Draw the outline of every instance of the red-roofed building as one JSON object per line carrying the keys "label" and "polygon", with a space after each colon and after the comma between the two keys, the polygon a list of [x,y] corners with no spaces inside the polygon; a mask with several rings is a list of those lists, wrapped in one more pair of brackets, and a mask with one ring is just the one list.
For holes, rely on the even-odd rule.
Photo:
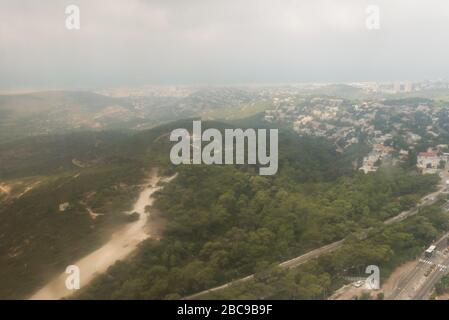
{"label": "red-roofed building", "polygon": [[423,173],[435,173],[438,168],[439,170],[439,168],[441,161],[447,161],[447,157],[438,155],[434,152],[431,150],[426,151],[428,152],[420,152],[417,157],[417,167],[422,170]]}

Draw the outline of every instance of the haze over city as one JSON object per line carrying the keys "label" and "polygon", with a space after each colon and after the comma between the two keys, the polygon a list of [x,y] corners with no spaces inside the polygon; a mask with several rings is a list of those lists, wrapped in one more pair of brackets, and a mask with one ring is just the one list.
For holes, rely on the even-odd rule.
{"label": "haze over city", "polygon": [[[377,81],[412,81],[445,78],[449,70],[449,46],[445,30],[449,30],[449,2],[442,0],[421,1],[417,0],[354,0],[334,1],[330,0],[302,1],[285,0],[213,1],[198,0],[188,1],[133,0],[127,1],[89,1],[85,0],[36,2],[31,0],[19,1],[6,0],[0,3],[0,90],[98,88],[127,85],[164,84],[209,84],[318,82]],[[65,7],[71,3],[80,7],[81,30],[66,30],[65,25]],[[366,7],[373,4],[379,7],[380,29],[371,31],[366,28]]]}

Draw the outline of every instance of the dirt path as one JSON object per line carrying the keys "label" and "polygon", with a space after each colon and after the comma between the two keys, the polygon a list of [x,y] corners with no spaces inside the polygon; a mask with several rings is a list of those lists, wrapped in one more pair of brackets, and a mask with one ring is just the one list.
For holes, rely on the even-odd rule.
{"label": "dirt path", "polygon": [[[325,253],[329,253],[339,248],[344,244],[344,239],[336,242],[329,244],[317,249],[311,251],[300,256],[287,261],[282,262],[278,266],[282,268],[293,268],[305,263]],[[218,291],[239,283],[246,282],[250,280],[254,279],[254,274],[232,281],[220,286],[203,291],[183,298],[183,300],[193,300],[200,299],[205,296],[216,291]]]}
{"label": "dirt path", "polygon": [[[136,249],[139,243],[151,236],[147,231],[146,225],[148,220],[149,213],[145,213],[145,207],[152,204],[154,200],[153,194],[163,187],[158,186],[158,182],[170,182],[175,177],[165,178],[161,178],[156,171],[153,171],[144,189],[140,194],[131,212],[137,212],[140,216],[138,220],[125,226],[113,234],[108,242],[98,249],[72,264],[80,268],[80,288],[84,287],[96,276],[106,271],[108,267],[112,265],[117,261],[125,258]],[[30,297],[33,300],[54,300],[63,298],[70,295],[74,292],[65,288],[65,282],[69,274],[62,273]]]}

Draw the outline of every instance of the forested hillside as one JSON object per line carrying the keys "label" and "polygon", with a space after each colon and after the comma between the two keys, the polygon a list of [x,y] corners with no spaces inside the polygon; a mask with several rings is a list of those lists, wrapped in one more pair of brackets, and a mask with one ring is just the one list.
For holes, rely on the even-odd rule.
{"label": "forested hillside", "polygon": [[[155,206],[166,226],[160,240],[146,240],[132,259],[118,263],[79,293],[82,298],[177,298],[256,272],[273,263],[288,259],[366,228],[377,226],[386,219],[414,205],[422,195],[432,190],[439,178],[432,175],[420,176],[409,170],[387,167],[376,173],[365,175],[354,171],[353,163],[365,153],[363,146],[356,146],[346,153],[336,153],[334,145],[322,138],[298,137],[291,132],[281,130],[279,140],[279,170],[276,176],[260,177],[256,166],[238,165],[198,165],[173,167],[169,161],[169,133],[175,128],[191,128],[192,119],[186,119],[135,134],[115,132],[73,134],[24,139],[17,144],[3,144],[1,159],[4,164],[1,183],[9,188],[10,194],[1,198],[0,221],[0,266],[4,271],[0,280],[4,285],[0,293],[1,297],[25,297],[66,266],[103,243],[113,229],[125,222],[123,212],[129,209],[139,190],[138,186],[150,168],[158,167],[167,173],[178,172],[178,176],[159,193]],[[231,125],[217,122],[203,122],[203,129],[213,127],[221,130],[237,125],[244,128],[244,120]],[[88,212],[101,213],[94,218]]]}
{"label": "forested hillside", "polygon": [[258,271],[273,263],[285,260],[327,243],[340,239],[363,228],[378,226],[386,219],[414,205],[420,196],[432,189],[439,179],[434,175],[422,176],[397,168],[390,168],[368,175],[350,172],[351,162],[343,156],[339,157],[324,140],[307,138],[290,141],[288,135],[282,137],[279,175],[272,177],[260,177],[252,167],[216,166],[186,166],[177,168],[179,176],[161,192],[156,206],[168,222],[161,241],[145,241],[135,258],[118,263],[81,292],[81,298],[160,299],[178,298]]}

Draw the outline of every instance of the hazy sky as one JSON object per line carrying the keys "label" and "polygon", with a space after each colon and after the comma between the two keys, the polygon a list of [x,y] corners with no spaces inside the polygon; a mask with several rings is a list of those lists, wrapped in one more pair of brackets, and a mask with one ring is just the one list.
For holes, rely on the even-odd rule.
{"label": "hazy sky", "polygon": [[[321,81],[397,80],[421,80],[427,78],[449,78],[449,0],[443,0],[178,0],[46,0],[0,0],[0,89],[21,88],[80,88],[151,84],[213,84]],[[78,5],[81,13],[81,29],[69,31],[65,26],[65,7],[70,4]],[[368,5],[377,5],[380,10],[380,30],[367,30],[365,23],[367,15],[365,10]]]}

